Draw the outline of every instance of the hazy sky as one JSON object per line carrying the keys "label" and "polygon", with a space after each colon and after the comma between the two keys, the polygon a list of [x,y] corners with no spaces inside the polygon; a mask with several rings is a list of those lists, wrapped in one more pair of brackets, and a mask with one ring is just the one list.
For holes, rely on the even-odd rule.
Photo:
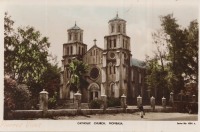
{"label": "hazy sky", "polygon": [[104,48],[104,36],[108,34],[108,21],[116,16],[117,10],[120,17],[127,21],[127,34],[131,39],[131,51],[133,57],[141,60],[145,60],[145,54],[151,55],[153,49],[152,42],[151,33],[160,28],[160,21],[159,16],[168,14],[173,13],[175,18],[179,21],[177,22],[184,27],[187,27],[192,20],[197,19],[199,15],[198,7],[199,3],[198,0],[167,0],[163,2],[165,0],[81,0],[42,0],[44,1],[38,0],[9,0],[0,0],[0,3],[3,4],[3,10],[8,12],[9,14],[15,22],[15,27],[23,26],[27,26],[29,25],[34,27],[41,32],[43,36],[48,36],[51,44],[50,52],[58,57],[57,61],[60,63],[62,58],[62,49],[63,43],[67,43],[67,30],[73,26],[76,20],[77,25],[84,30],[84,34],[83,39],[84,43],[88,45],[88,49],[93,45],[93,41],[96,37],[97,41],[97,45],[102,48]]}

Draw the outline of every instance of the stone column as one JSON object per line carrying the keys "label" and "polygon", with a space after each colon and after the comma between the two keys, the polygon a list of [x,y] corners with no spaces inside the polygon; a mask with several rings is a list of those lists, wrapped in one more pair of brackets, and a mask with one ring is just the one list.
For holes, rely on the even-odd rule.
{"label": "stone column", "polygon": [[166,98],[164,96],[162,99],[162,105],[165,110],[166,108]]}
{"label": "stone column", "polygon": [[40,103],[39,109],[43,111],[43,116],[46,116],[48,109],[48,93],[47,90],[46,92],[44,88],[43,91],[40,92],[40,101],[39,99]]}
{"label": "stone column", "polygon": [[74,94],[74,98],[76,101],[78,106],[77,107],[77,112],[79,113],[81,110],[81,94],[79,92],[78,90],[78,92]]}
{"label": "stone column", "polygon": [[196,102],[196,95],[192,95],[192,102]]}
{"label": "stone column", "polygon": [[125,113],[127,105],[126,102],[126,96],[123,94],[121,97],[121,106],[123,109]]}
{"label": "stone column", "polygon": [[103,110],[105,113],[107,106],[107,96],[105,95],[101,95],[101,98],[103,102]]}
{"label": "stone column", "polygon": [[137,98],[137,106],[140,107],[138,106],[142,105],[142,97],[139,95]]}
{"label": "stone column", "polygon": [[173,107],[174,101],[174,95],[173,97],[174,93],[172,92],[170,93],[170,97],[169,101]]}
{"label": "stone column", "polygon": [[155,98],[152,96],[150,99],[150,101],[151,107],[154,112],[155,108]]}

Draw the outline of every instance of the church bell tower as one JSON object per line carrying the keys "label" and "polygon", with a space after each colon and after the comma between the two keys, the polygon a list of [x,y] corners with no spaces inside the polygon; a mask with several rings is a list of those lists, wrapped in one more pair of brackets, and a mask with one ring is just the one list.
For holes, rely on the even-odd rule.
{"label": "church bell tower", "polygon": [[129,85],[128,83],[129,81],[129,73],[131,53],[130,48],[130,37],[126,35],[126,21],[120,18],[119,17],[117,13],[115,17],[108,22],[108,26],[109,32],[108,30],[108,35],[104,37],[104,47],[103,58],[102,77],[101,92],[109,97],[119,98],[124,93],[127,97],[127,93]]}
{"label": "church bell tower", "polygon": [[83,30],[76,25],[76,22],[75,25],[71,28],[67,30],[68,36],[68,42],[63,44],[63,52],[62,67],[61,78],[60,95],[60,99],[69,99],[73,97],[70,97],[70,90],[68,86],[67,88],[67,83],[70,77],[70,73],[67,67],[68,65],[72,60],[72,59],[76,59],[75,58],[82,61],[83,60],[83,56],[87,51],[87,45],[83,43]]}

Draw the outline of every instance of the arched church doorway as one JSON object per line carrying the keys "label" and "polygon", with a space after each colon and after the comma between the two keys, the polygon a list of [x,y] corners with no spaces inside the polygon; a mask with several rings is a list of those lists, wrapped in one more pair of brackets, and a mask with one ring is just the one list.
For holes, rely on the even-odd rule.
{"label": "arched church doorway", "polygon": [[88,87],[88,95],[89,99],[88,97],[89,101],[96,99],[94,98],[99,98],[100,96],[100,88],[98,84],[96,83],[91,83]]}

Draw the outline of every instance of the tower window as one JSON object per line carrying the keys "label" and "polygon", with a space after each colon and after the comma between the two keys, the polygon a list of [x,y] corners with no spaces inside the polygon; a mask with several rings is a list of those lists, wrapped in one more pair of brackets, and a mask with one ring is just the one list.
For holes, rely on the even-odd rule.
{"label": "tower window", "polygon": [[70,49],[71,47],[71,52],[70,50],[72,56],[73,51],[73,47],[71,45]]}
{"label": "tower window", "polygon": [[82,46],[82,54],[84,54],[84,48]]}
{"label": "tower window", "polygon": [[75,40],[77,40],[77,34],[75,32]]}
{"label": "tower window", "polygon": [[112,40],[110,40],[110,48],[112,48]]}
{"label": "tower window", "polygon": [[82,54],[80,53],[81,51],[80,46],[79,48],[79,54]]}
{"label": "tower window", "polygon": [[115,66],[113,66],[114,75],[116,73]]}
{"label": "tower window", "polygon": [[118,26],[118,32],[120,32],[120,30],[121,26],[119,24]]}
{"label": "tower window", "polygon": [[114,27],[115,26],[111,25],[111,33],[115,32],[114,31]]}
{"label": "tower window", "polygon": [[69,40],[71,40],[71,34],[69,34]]}
{"label": "tower window", "polygon": [[67,55],[69,55],[69,47],[67,47]]}
{"label": "tower window", "polygon": [[116,47],[116,39],[114,39],[114,47]]}

